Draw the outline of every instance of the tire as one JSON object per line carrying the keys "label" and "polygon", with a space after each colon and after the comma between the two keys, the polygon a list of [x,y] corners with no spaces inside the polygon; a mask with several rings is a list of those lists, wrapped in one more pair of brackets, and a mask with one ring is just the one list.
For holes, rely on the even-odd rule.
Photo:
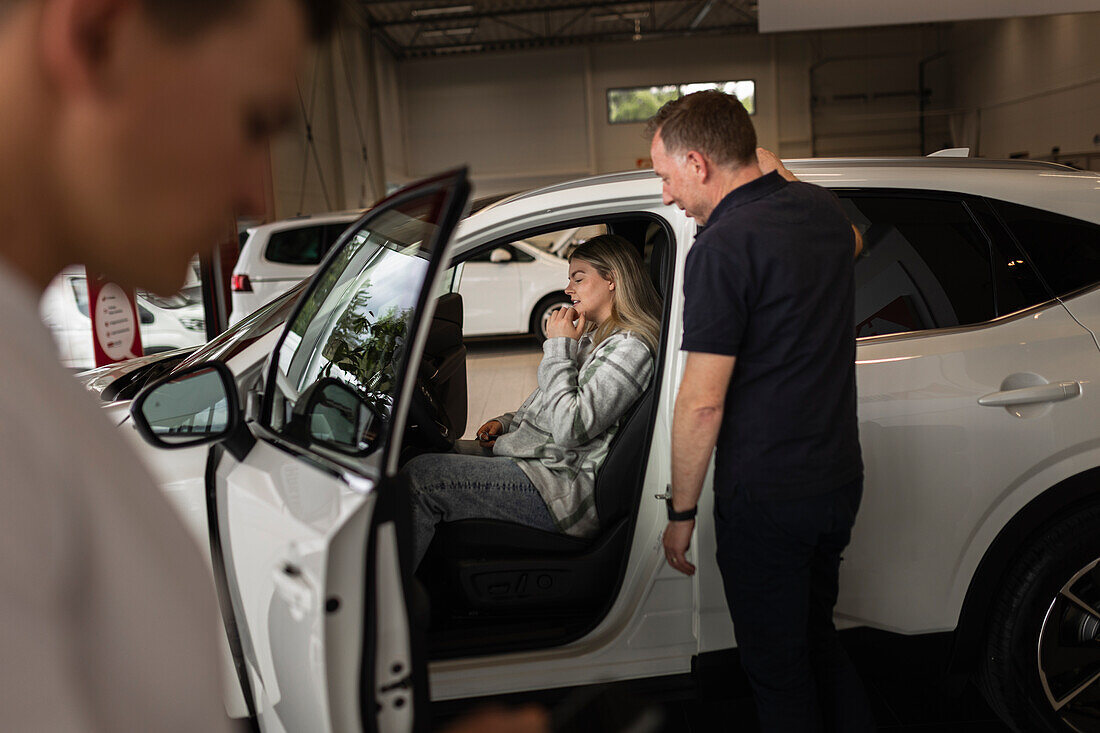
{"label": "tire", "polygon": [[1052,523],[1024,548],[1011,567],[993,604],[987,635],[986,655],[979,673],[979,685],[990,707],[1019,733],[1038,731],[1090,733],[1100,732],[1100,531],[1100,505],[1089,505]]}
{"label": "tire", "polygon": [[530,333],[541,343],[546,340],[545,323],[550,313],[560,307],[567,307],[572,305],[571,300],[563,294],[552,294],[545,297],[538,302],[532,312],[530,320]]}

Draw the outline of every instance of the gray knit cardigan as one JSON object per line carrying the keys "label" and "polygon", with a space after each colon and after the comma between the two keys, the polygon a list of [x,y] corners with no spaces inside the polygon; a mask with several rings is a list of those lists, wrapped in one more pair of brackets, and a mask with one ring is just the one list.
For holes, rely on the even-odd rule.
{"label": "gray knit cardigan", "polygon": [[493,455],[512,457],[532,482],[548,506],[560,532],[586,538],[598,533],[599,521],[595,504],[595,481],[621,417],[642,394],[653,374],[654,358],[645,342],[631,332],[619,331],[595,346],[589,333],[578,341],[567,337],[547,338],[538,372],[538,387],[517,411],[495,418],[503,424],[505,433],[495,441]]}

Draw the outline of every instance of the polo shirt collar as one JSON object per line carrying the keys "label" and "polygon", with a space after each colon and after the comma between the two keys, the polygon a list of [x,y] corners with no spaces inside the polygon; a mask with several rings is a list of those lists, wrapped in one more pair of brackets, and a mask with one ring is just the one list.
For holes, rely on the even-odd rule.
{"label": "polo shirt collar", "polygon": [[715,208],[708,220],[708,224],[715,222],[725,214],[734,209],[764,197],[786,186],[789,182],[776,172],[773,171],[738,187],[726,195]]}

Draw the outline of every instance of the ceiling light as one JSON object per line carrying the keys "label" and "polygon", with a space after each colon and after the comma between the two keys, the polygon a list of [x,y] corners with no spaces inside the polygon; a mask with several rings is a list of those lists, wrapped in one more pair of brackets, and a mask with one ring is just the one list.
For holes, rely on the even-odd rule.
{"label": "ceiling light", "polygon": [[410,12],[413,18],[419,18],[434,17],[472,12],[475,6],[467,4],[468,5],[459,5],[414,9]]}
{"label": "ceiling light", "polygon": [[430,38],[437,38],[467,36],[472,34],[477,30],[476,27],[470,26],[468,27],[462,27],[443,29],[434,29],[420,33],[419,38],[425,39]]}
{"label": "ceiling light", "polygon": [[639,21],[649,17],[649,11],[635,11],[633,12],[612,13],[593,16],[593,20],[597,22],[628,21]]}
{"label": "ceiling light", "polygon": [[483,50],[483,44],[468,44],[466,45],[462,45],[443,47],[432,49],[435,54],[455,53],[466,52],[474,52]]}

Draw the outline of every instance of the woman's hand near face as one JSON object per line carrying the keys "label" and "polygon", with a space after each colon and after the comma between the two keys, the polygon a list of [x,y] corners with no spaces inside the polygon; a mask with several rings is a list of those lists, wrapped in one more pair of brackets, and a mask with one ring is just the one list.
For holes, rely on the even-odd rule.
{"label": "woman's hand near face", "polygon": [[480,445],[484,448],[492,448],[496,440],[503,432],[503,426],[501,422],[495,419],[487,422],[478,429],[477,436]]}
{"label": "woman's hand near face", "polygon": [[546,338],[567,337],[578,341],[585,331],[586,322],[584,313],[578,313],[573,307],[564,307],[554,311],[550,316],[546,328]]}

